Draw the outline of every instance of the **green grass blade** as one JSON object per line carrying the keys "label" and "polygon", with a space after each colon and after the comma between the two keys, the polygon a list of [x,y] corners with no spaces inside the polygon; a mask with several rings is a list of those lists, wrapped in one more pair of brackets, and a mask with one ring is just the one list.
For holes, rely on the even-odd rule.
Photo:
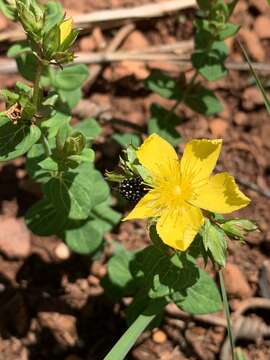
{"label": "green grass blade", "polygon": [[137,340],[140,335],[147,327],[152,321],[163,309],[167,302],[161,300],[156,302],[150,302],[149,306],[146,308],[142,314],[138,316],[138,317],[122,336],[103,360],[123,360]]}
{"label": "green grass blade", "polygon": [[268,114],[270,114],[270,101],[264,88],[261,81],[252,65],[251,61],[246,50],[242,43],[238,40],[238,43],[242,51],[245,58],[248,63],[250,70],[254,77],[255,78],[256,84],[262,95],[264,100],[265,106],[267,110]]}
{"label": "green grass blade", "polygon": [[235,342],[234,340],[231,322],[230,315],[229,305],[223,277],[222,270],[219,270],[218,275],[219,273],[219,278],[221,290],[222,297],[223,301],[224,309],[226,317],[227,325],[227,330],[229,338],[231,350],[232,359],[235,360],[237,360],[237,358],[236,354],[234,350],[234,346]]}

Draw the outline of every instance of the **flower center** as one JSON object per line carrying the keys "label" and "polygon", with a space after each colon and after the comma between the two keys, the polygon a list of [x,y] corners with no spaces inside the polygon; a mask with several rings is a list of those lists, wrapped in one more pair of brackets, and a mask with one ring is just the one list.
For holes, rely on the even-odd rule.
{"label": "flower center", "polygon": [[180,186],[181,185],[176,185],[173,190],[173,192],[175,196],[180,197],[182,194],[183,196],[182,190]]}

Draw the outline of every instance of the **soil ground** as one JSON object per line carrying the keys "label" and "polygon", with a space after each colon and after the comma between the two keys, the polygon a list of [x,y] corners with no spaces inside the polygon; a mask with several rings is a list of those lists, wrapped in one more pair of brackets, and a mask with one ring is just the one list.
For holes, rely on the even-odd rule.
{"label": "soil ground", "polygon": [[[100,259],[94,261],[90,259],[68,254],[64,262],[58,255],[66,252],[59,239],[53,237],[43,238],[28,233],[22,221],[24,213],[40,196],[39,191],[30,181],[25,170],[25,158],[20,158],[0,166],[0,249],[0,360],[98,360],[102,358],[127,327],[123,313],[124,304],[113,304],[106,297],[99,282],[106,272],[106,262],[110,250]],[[270,297],[270,229],[269,224],[270,202],[270,121],[262,99],[250,74],[243,71],[230,71],[228,77],[210,85],[224,103],[224,111],[217,116],[208,118],[195,114],[185,107],[180,107],[176,110],[183,119],[179,129],[185,141],[190,138],[224,138],[224,144],[219,167],[234,175],[241,184],[241,188],[252,200],[251,205],[238,214],[257,221],[261,231],[248,237],[246,244],[230,243],[228,265],[225,276],[232,312],[238,311],[245,302],[252,302],[254,297],[267,301]],[[162,99],[144,89],[142,81],[152,68],[160,68],[174,75],[179,73],[179,66],[159,62],[154,64],[133,63],[127,61],[104,67],[91,88],[85,86],[84,98],[89,106],[90,115],[96,114],[98,119],[103,125],[103,132],[94,145],[97,151],[97,165],[102,171],[114,168],[121,148],[110,138],[113,131],[132,131],[134,126],[145,131],[151,102],[157,102],[169,108],[173,106],[173,102]],[[128,358],[135,360],[193,360],[197,359],[210,360],[218,359],[226,337],[225,328],[197,319],[176,320],[166,316],[159,329],[143,334]],[[239,35],[253,60],[259,62],[268,62],[270,53],[270,8],[265,0],[239,1],[232,20],[243,27]],[[173,15],[136,23],[136,28],[123,43],[122,49],[138,49],[151,45],[166,44],[193,38],[192,21],[195,15],[195,10],[182,11],[180,16]],[[113,239],[120,242],[128,249],[139,249],[149,242],[144,230],[146,223],[138,221],[122,223],[105,238],[109,242]],[[71,15],[97,10],[131,6],[148,3],[148,0],[133,1],[129,0],[62,0],[62,4]],[[270,339],[255,336],[241,339],[236,343],[243,348],[247,359],[270,360]],[[76,46],[79,51],[98,51],[100,43],[108,44],[115,34],[115,29],[102,30],[96,27],[92,32],[81,36]],[[254,326],[262,321],[269,325],[269,303],[259,310],[255,308],[247,312],[247,317],[253,321]],[[237,42],[229,41],[230,62],[243,61]],[[0,88],[12,87],[18,77],[0,75]],[[263,73],[262,77],[266,87],[269,86],[268,73]],[[4,31],[9,25],[1,16],[0,25]],[[0,51],[3,58],[8,47],[6,43]],[[89,73],[95,69],[92,65]]]}

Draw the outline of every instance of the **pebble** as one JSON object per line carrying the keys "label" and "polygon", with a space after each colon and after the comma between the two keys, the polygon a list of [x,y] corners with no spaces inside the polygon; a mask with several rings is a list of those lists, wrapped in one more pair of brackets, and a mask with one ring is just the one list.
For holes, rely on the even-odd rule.
{"label": "pebble", "polygon": [[259,38],[262,39],[266,39],[270,38],[270,18],[267,16],[262,15],[257,17],[254,23],[254,30]]}
{"label": "pebble", "polygon": [[264,61],[265,57],[265,51],[256,33],[253,31],[243,28],[242,28],[239,33],[244,43],[244,45],[247,49],[248,52],[253,59],[260,62]]}
{"label": "pebble", "polygon": [[164,343],[167,339],[167,336],[165,332],[161,330],[157,329],[159,330],[157,330],[153,333],[152,338],[154,342],[160,344]]}
{"label": "pebble", "polygon": [[228,263],[227,264],[223,271],[225,286],[227,291],[230,295],[235,296],[241,298],[247,298],[251,296],[252,295],[252,291],[247,281],[245,276],[238,266],[234,264]]}
{"label": "pebble", "polygon": [[71,254],[71,253],[68,247],[63,243],[59,243],[61,244],[57,245],[54,251],[56,257],[60,260],[66,260],[70,258]]}
{"label": "pebble", "polygon": [[25,224],[23,220],[9,217],[2,217],[0,220],[0,251],[4,253],[8,258],[25,258],[29,256],[31,251],[31,241],[30,233]]}
{"label": "pebble", "polygon": [[218,137],[223,137],[228,127],[228,122],[222,119],[218,118],[216,118],[211,121],[209,125],[211,131],[214,137],[220,138]]}

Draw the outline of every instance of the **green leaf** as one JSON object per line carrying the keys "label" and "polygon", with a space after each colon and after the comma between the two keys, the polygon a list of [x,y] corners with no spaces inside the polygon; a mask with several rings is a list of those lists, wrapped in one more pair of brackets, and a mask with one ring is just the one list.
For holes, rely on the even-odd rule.
{"label": "green leaf", "polygon": [[58,25],[56,25],[50,29],[49,32],[44,35],[43,39],[43,43],[42,45],[44,54],[44,58],[48,60],[51,60],[52,57],[58,49],[59,48],[60,40],[60,30]]}
{"label": "green leaf", "polygon": [[35,144],[28,153],[27,155],[26,168],[27,172],[30,177],[38,182],[42,183],[46,183],[51,177],[50,173],[47,171],[41,168],[39,164],[42,160],[46,159],[46,154],[44,153],[44,149],[42,145],[40,144]]}
{"label": "green leaf", "polygon": [[79,164],[83,162],[92,162],[94,161],[95,153],[93,149],[87,148],[85,150],[84,148],[80,155],[72,155],[68,157],[68,160],[74,161]]}
{"label": "green leaf", "polygon": [[21,41],[23,42],[19,42],[13,45],[8,49],[7,56],[13,58],[14,58],[22,54],[23,53],[32,51],[31,50],[31,49],[28,42],[26,41]]}
{"label": "green leaf", "polygon": [[205,79],[209,81],[215,81],[227,75],[227,70],[224,64],[227,56],[227,45],[223,42],[213,42],[211,49],[199,49],[194,52],[192,56],[192,64]]}
{"label": "green leaf", "polygon": [[20,122],[14,124],[6,117],[0,117],[0,161],[6,161],[14,159],[24,154],[31,149],[32,146],[39,140],[41,133],[40,129],[34,125],[28,125],[24,123]]}
{"label": "green leaf", "polygon": [[182,138],[180,134],[175,128],[182,122],[182,119],[178,117],[175,113],[167,110],[158,104],[152,104],[150,109],[151,113],[151,117],[148,123],[148,134],[156,133],[166,140],[174,146],[178,145]]}
{"label": "green leaf", "polygon": [[206,219],[206,221],[203,228],[202,229],[202,234],[204,246],[206,250],[210,252],[211,255],[215,262],[222,266],[225,266],[226,262],[227,244],[226,237],[223,231],[215,225],[212,225],[210,221]]}
{"label": "green leaf", "polygon": [[44,33],[47,33],[52,27],[61,22],[61,21],[63,17],[63,9],[60,3],[58,2],[52,1],[48,1],[48,2],[46,5],[46,11],[44,29]]}
{"label": "green leaf", "polygon": [[61,177],[49,179],[49,182],[44,185],[44,192],[51,202],[56,207],[66,216],[75,220],[82,220],[87,219],[93,206],[93,199],[95,191],[93,184],[91,170],[88,173],[84,172],[77,173],[74,171],[65,172]]}
{"label": "green leaf", "polygon": [[114,256],[109,260],[108,265],[108,275],[113,284],[120,288],[127,288],[128,285],[133,281],[133,277],[131,272],[130,269],[130,264],[132,260],[134,260],[135,256],[135,252],[125,251],[123,251]]}
{"label": "green leaf", "polygon": [[100,172],[96,170],[93,170],[91,174],[91,178],[93,185],[94,189],[92,199],[94,206],[95,206],[103,202],[108,198],[110,191],[109,187],[107,183],[104,179]]}
{"label": "green leaf", "polygon": [[53,205],[45,196],[43,199],[31,207],[27,212],[25,216],[25,220],[27,225],[32,232],[40,236],[48,236],[56,234],[63,230],[67,221],[67,217],[62,213],[58,213],[58,208]]}
{"label": "green leaf", "polygon": [[88,255],[92,254],[97,251],[100,247],[102,243],[103,239],[103,235],[102,226],[98,220],[94,219],[95,220],[89,220],[85,222],[73,222],[67,225],[67,229],[65,232],[65,241],[69,247],[71,249],[75,252],[81,254]]}
{"label": "green leaf", "polygon": [[114,133],[112,137],[117,143],[123,147],[125,147],[131,144],[132,145],[135,147],[137,147],[140,145],[141,141],[140,137],[138,135],[131,133],[119,134],[121,133]]}
{"label": "green leaf", "polygon": [[240,25],[236,25],[231,23],[225,23],[223,29],[219,31],[218,36],[218,40],[222,41],[226,39],[235,35],[239,31],[240,27]]}
{"label": "green leaf", "polygon": [[58,132],[61,127],[66,125],[69,124],[70,120],[71,120],[71,116],[62,112],[57,111],[51,118],[42,122],[42,127],[48,129],[48,139],[54,138]]}
{"label": "green leaf", "polygon": [[53,86],[58,89],[68,91],[74,90],[80,87],[81,87],[84,82],[88,77],[89,74],[87,66],[83,64],[75,64],[77,65],[72,65],[64,68],[63,70],[59,70],[55,73],[55,77],[53,80]]}
{"label": "green leaf", "polygon": [[220,101],[216,96],[211,90],[207,89],[200,85],[197,85],[197,86],[193,88],[191,92],[189,93],[185,99],[185,101],[186,105],[190,107],[193,111],[206,115],[212,115],[220,112],[224,109]]}
{"label": "green leaf", "polygon": [[90,140],[95,138],[102,133],[102,129],[98,123],[94,118],[88,118],[78,123],[74,128],[74,129],[79,131],[82,132],[85,137]]}
{"label": "green leaf", "polygon": [[82,92],[81,88],[78,88],[71,91],[67,91],[59,89],[57,89],[58,92],[62,102],[67,104],[69,108],[69,109],[73,109],[78,103],[81,100],[82,96]]}
{"label": "green leaf", "polygon": [[209,0],[196,0],[197,3],[199,8],[204,11],[208,11],[210,8],[209,4]]}
{"label": "green leaf", "polygon": [[182,255],[178,253],[174,253],[170,255],[166,252],[162,251],[155,246],[150,246],[145,249],[137,253],[132,269],[133,275],[137,277],[143,275],[144,282],[142,287],[145,293],[147,291],[149,297],[153,299],[164,297],[177,298],[182,298],[186,288],[195,283],[198,275],[198,270],[195,266],[193,260],[185,258],[185,254]]}
{"label": "green leaf", "polygon": [[215,283],[209,275],[203,270],[199,269],[199,277],[195,283],[186,289],[186,293],[183,299],[176,303],[180,308],[186,312],[196,315],[197,314],[206,314],[216,312],[222,310],[222,301],[218,290]]}
{"label": "green leaf", "polygon": [[106,232],[111,230],[118,223],[121,218],[122,214],[114,210],[108,205],[107,201],[106,201],[99,204],[92,209],[91,215],[95,218],[99,219],[100,223],[101,221],[103,225],[103,232]]}
{"label": "green leaf", "polygon": [[5,16],[11,20],[15,20],[16,16],[15,5],[13,6],[10,4],[5,0],[0,0],[0,10]]}
{"label": "green leaf", "polygon": [[18,69],[20,73],[25,79],[29,81],[34,82],[36,73],[36,69],[38,64],[38,61],[36,57],[31,53],[22,53],[21,55],[16,57],[16,61]]}
{"label": "green leaf", "polygon": [[57,172],[59,170],[59,166],[56,160],[51,157],[46,157],[45,159],[38,163],[38,164],[40,167],[40,168],[49,172],[51,171],[53,172]]}
{"label": "green leaf", "polygon": [[180,100],[183,94],[181,87],[181,85],[178,81],[174,79],[162,72],[158,70],[157,71],[153,71],[149,77],[145,80],[145,86],[147,89],[152,91],[158,94],[162,97],[169,99],[171,99]]}

